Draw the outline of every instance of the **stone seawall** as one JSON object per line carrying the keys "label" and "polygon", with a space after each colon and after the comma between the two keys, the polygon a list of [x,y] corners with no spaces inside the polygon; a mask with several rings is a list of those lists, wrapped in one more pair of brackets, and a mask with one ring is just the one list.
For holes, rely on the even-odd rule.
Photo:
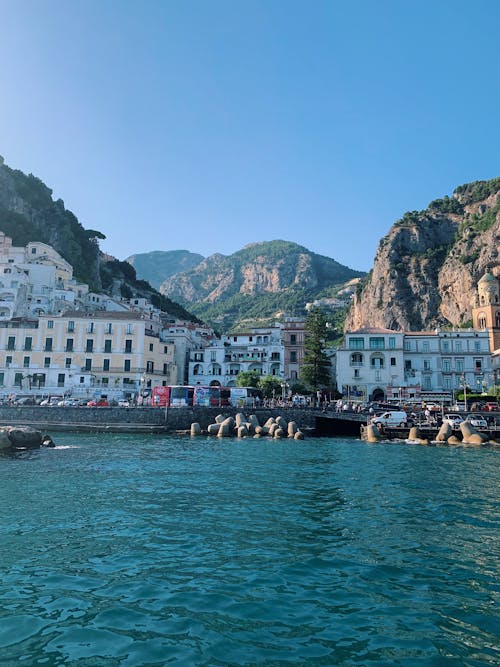
{"label": "stone seawall", "polygon": [[288,421],[294,420],[301,429],[315,429],[316,411],[309,409],[275,408],[277,409],[262,408],[256,409],[192,407],[188,408],[151,408],[147,407],[125,408],[55,407],[27,406],[0,406],[0,425],[28,425],[47,431],[68,430],[105,431],[178,431],[189,430],[192,423],[197,421],[205,431],[209,424],[214,423],[216,415],[234,416],[238,413],[255,414],[262,425],[268,418],[281,415]]}

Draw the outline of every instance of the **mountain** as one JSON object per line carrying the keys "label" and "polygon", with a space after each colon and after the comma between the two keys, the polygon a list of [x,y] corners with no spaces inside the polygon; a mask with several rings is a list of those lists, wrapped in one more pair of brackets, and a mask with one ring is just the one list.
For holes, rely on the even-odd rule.
{"label": "mountain", "polygon": [[154,287],[158,289],[163,281],[175,274],[190,270],[199,264],[204,258],[202,255],[184,250],[174,250],[172,251],[155,251],[131,255],[125,261],[129,262],[135,269],[138,278],[148,281]]}
{"label": "mountain", "polygon": [[101,232],[83,227],[73,213],[64,207],[64,202],[60,199],[53,201],[52,192],[39,178],[8,167],[0,155],[0,230],[13,239],[14,246],[24,246],[31,241],[38,241],[50,245],[73,266],[74,276],[79,280],[88,284],[93,289],[130,298],[134,296],[148,298],[154,306],[180,319],[197,320],[194,316],[184,308],[161,294],[146,281],[137,279],[135,270],[128,262],[120,262],[101,253],[99,247],[99,239],[106,238]]}
{"label": "mountain", "polygon": [[415,331],[432,328],[439,325],[467,326],[471,325],[471,305],[474,299],[478,280],[487,270],[497,275],[500,271],[498,256],[500,248],[500,177],[486,181],[478,181],[457,187],[452,196],[432,201],[426,210],[409,212],[396,222],[379,244],[372,271],[359,287],[345,322],[345,330],[353,330],[366,326],[371,326]]}
{"label": "mountain", "polygon": [[279,240],[251,244],[231,255],[214,254],[200,262],[194,269],[169,277],[160,287],[160,292],[186,306],[201,319],[225,330],[266,322],[282,315],[304,315],[306,303],[320,297],[335,296],[345,283],[357,277],[364,276],[363,272],[353,270],[327,257],[316,254],[295,243]]}

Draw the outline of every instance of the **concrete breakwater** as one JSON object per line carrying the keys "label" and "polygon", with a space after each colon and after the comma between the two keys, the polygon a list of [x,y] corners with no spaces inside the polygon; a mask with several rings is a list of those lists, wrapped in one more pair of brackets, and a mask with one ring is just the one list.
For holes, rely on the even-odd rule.
{"label": "concrete breakwater", "polygon": [[[214,422],[217,415],[222,414],[226,417],[236,418],[236,414],[242,412],[242,408],[222,407],[155,408],[145,407],[117,408],[16,406],[5,406],[0,406],[0,425],[27,425],[47,431],[71,431],[164,432],[189,431],[192,423],[197,422],[204,431]],[[288,421],[294,421],[304,430],[313,431],[316,426],[316,411],[310,409],[288,408],[248,408],[243,412],[255,414],[261,424],[272,418],[281,416]]]}

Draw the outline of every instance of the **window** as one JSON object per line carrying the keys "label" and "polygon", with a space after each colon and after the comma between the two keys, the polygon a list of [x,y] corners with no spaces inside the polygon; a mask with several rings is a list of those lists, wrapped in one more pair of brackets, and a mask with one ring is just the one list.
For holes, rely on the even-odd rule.
{"label": "window", "polygon": [[152,343],[150,343],[149,346],[149,351],[152,352],[153,352],[154,348],[154,344]]}
{"label": "window", "polygon": [[47,328],[49,329],[53,329],[54,327],[54,321],[52,320],[48,320],[47,323]]}
{"label": "window", "polygon": [[109,378],[105,377],[103,377],[101,382],[103,386],[107,386],[109,383]]}
{"label": "window", "polygon": [[0,372],[0,386],[4,386],[4,373],[2,372]]}
{"label": "window", "polygon": [[411,342],[409,340],[405,340],[404,343],[404,350],[407,351],[411,351]]}
{"label": "window", "polygon": [[464,360],[462,359],[456,359],[456,371],[459,372],[463,372],[464,370]]}
{"label": "window", "polygon": [[451,380],[450,376],[445,376],[443,379],[443,383],[444,389],[449,390],[451,390]]}
{"label": "window", "polygon": [[147,361],[146,364],[146,372],[149,373],[153,373],[154,371],[154,362],[152,361]]}
{"label": "window", "polygon": [[110,359],[104,359],[103,362],[103,371],[105,371],[109,372],[110,368]]}
{"label": "window", "polygon": [[389,337],[389,349],[395,349],[396,344],[395,337]]}
{"label": "window", "polygon": [[51,357],[45,357],[44,360],[44,368],[50,368],[51,362]]}
{"label": "window", "polygon": [[480,359],[475,359],[474,364],[476,373],[477,372],[482,370],[482,360]]}
{"label": "window", "polygon": [[53,342],[53,338],[51,337],[47,337],[45,340],[45,351],[52,351]]}
{"label": "window", "polygon": [[12,356],[8,355],[9,356],[6,356],[5,364],[8,369],[12,363]]}
{"label": "window", "polygon": [[443,359],[443,371],[446,372],[450,372],[451,368],[451,363],[449,359]]}
{"label": "window", "polygon": [[290,343],[292,344],[296,344],[296,334],[291,334],[290,337]]}
{"label": "window", "polygon": [[133,332],[133,325],[131,324],[127,324],[126,327],[126,334],[132,334]]}
{"label": "window", "polygon": [[378,369],[376,372],[375,370],[375,381],[380,382],[381,380],[381,373]]}
{"label": "window", "polygon": [[126,339],[125,342],[125,348],[124,352],[127,354],[133,353],[132,352],[132,340],[130,339]]}
{"label": "window", "polygon": [[32,337],[28,336],[26,338],[25,336],[24,350],[29,351],[33,350],[32,349]]}
{"label": "window", "polygon": [[449,341],[443,341],[442,344],[442,348],[443,352],[448,353],[450,348],[449,347]]}
{"label": "window", "polygon": [[111,347],[112,343],[112,340],[110,339],[106,339],[104,342],[104,352],[107,353],[111,353],[112,351]]}
{"label": "window", "polygon": [[69,338],[67,339],[66,340],[66,344],[65,351],[68,352],[73,352],[74,346],[74,340],[75,339]]}
{"label": "window", "polygon": [[412,364],[411,360],[405,360],[405,371],[411,371],[412,369]]}
{"label": "window", "polygon": [[383,368],[384,366],[384,358],[381,356],[373,356],[371,359],[371,367],[377,369]]}
{"label": "window", "polygon": [[24,356],[23,359],[23,367],[25,368],[29,368],[30,366],[30,357],[28,356]]}
{"label": "window", "polygon": [[390,360],[390,365],[392,366],[396,366],[396,359],[395,357],[391,357]]}
{"label": "window", "polygon": [[423,351],[424,353],[428,353],[430,349],[429,343],[430,342],[426,340],[424,341],[423,342]]}
{"label": "window", "polygon": [[168,346],[164,346],[164,354],[168,354]]}
{"label": "window", "polygon": [[66,358],[65,361],[65,366],[67,369],[71,368],[72,360],[71,358]]}
{"label": "window", "polygon": [[296,363],[297,361],[297,352],[295,351],[291,351],[290,354],[290,362],[292,363]]}
{"label": "window", "polygon": [[92,322],[90,322],[87,327],[87,333],[93,333],[94,331],[94,323]]}
{"label": "window", "polygon": [[462,341],[458,340],[456,340],[455,343],[455,351],[460,353],[461,351],[462,353]]}
{"label": "window", "polygon": [[92,359],[85,359],[85,371],[91,371],[92,367]]}
{"label": "window", "polygon": [[431,364],[430,360],[424,360],[423,365],[424,367],[424,371],[430,371],[431,369]]}
{"label": "window", "polygon": [[216,356],[216,352],[215,351],[211,351],[211,356],[210,361],[212,362],[216,362],[217,358]]}
{"label": "window", "polygon": [[15,350],[15,337],[13,336],[9,336],[8,339],[7,346],[7,350]]}
{"label": "window", "polygon": [[14,386],[20,387],[22,386],[22,382],[23,374],[21,373],[17,372],[15,373],[14,382]]}
{"label": "window", "polygon": [[358,368],[355,368],[354,371],[354,376],[355,378],[359,378],[360,376],[360,372]]}
{"label": "window", "polygon": [[91,339],[87,339],[86,342],[86,353],[92,353],[93,351],[93,345],[94,341]]}
{"label": "window", "polygon": [[369,348],[372,349],[384,349],[384,338],[382,337],[370,337],[369,340]]}
{"label": "window", "polygon": [[430,390],[432,389],[431,378],[430,376],[426,376],[423,380],[423,388],[426,390]]}
{"label": "window", "polygon": [[169,365],[168,363],[164,363],[163,366],[163,374],[165,375],[169,375]]}
{"label": "window", "polygon": [[59,373],[61,374],[58,374],[57,386],[60,387],[64,387],[65,381],[65,374],[63,373]]}
{"label": "window", "polygon": [[364,339],[362,338],[356,338],[352,337],[350,338],[349,339],[349,349],[354,350],[363,350],[364,348]]}
{"label": "window", "polygon": [[105,333],[107,334],[111,334],[112,332],[112,323],[107,323],[105,329]]}
{"label": "window", "polygon": [[67,330],[69,332],[74,332],[75,328],[75,322],[73,321],[68,321],[68,325]]}
{"label": "window", "polygon": [[474,341],[474,352],[476,352],[476,353],[481,351],[480,341]]}
{"label": "window", "polygon": [[36,247],[32,247],[31,249],[31,253],[34,254],[36,254]]}
{"label": "window", "polygon": [[124,371],[126,372],[130,372],[131,368],[131,360],[127,359],[125,360],[124,361]]}

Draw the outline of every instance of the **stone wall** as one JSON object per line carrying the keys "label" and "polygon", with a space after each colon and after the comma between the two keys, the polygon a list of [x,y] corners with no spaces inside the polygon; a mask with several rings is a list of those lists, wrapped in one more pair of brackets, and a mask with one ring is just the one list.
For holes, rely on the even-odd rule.
{"label": "stone wall", "polygon": [[216,408],[202,407],[180,408],[153,408],[145,407],[123,408],[59,407],[24,406],[5,406],[0,406],[0,425],[28,425],[48,430],[128,430],[165,429],[169,431],[188,430],[193,422],[198,422],[203,430],[210,424],[214,423],[216,415],[233,416],[240,412],[256,415],[262,425],[269,417],[281,415],[288,421],[294,420],[301,429],[310,429],[315,427],[316,412],[311,409],[296,409],[278,408],[273,410],[266,408],[242,410],[238,408]]}

